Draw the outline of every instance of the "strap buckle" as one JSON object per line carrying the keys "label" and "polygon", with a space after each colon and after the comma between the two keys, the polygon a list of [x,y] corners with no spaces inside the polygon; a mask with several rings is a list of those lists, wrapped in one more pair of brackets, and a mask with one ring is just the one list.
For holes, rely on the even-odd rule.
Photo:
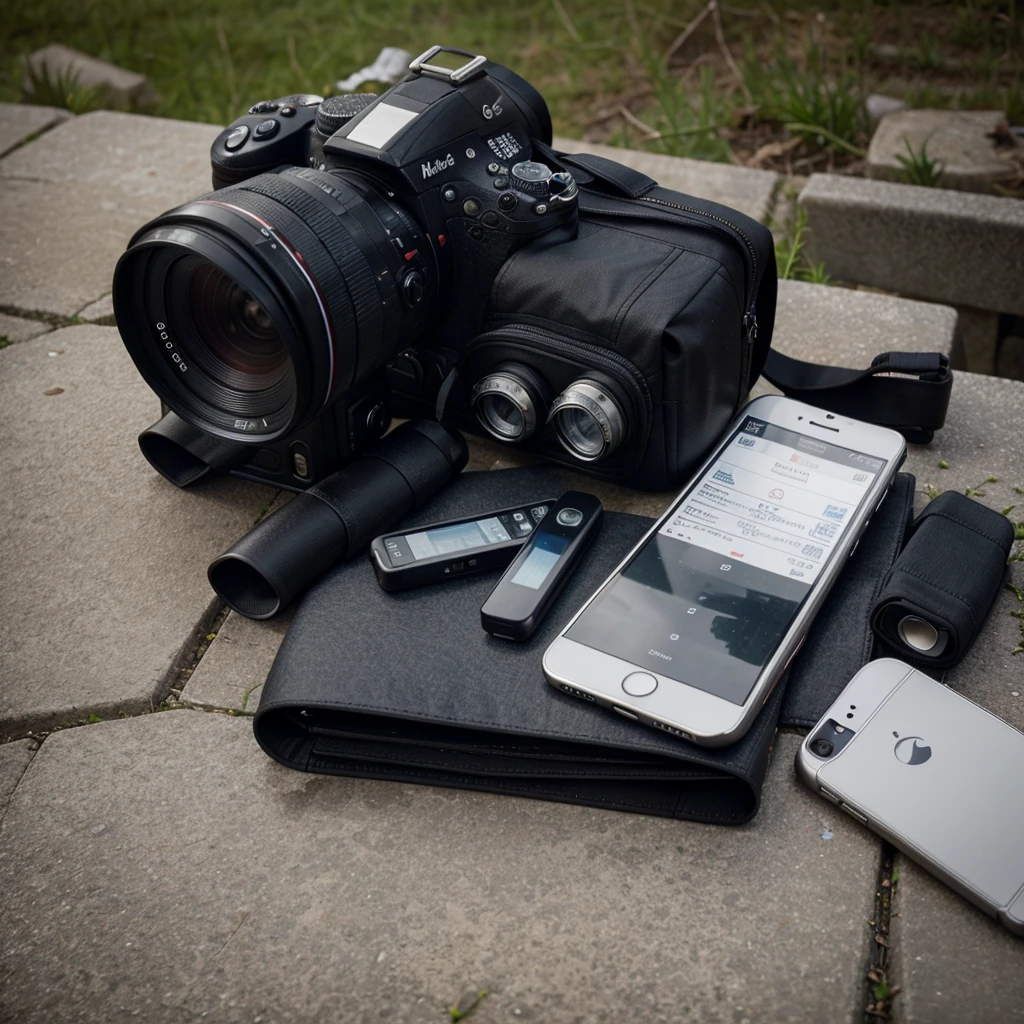
{"label": "strap buckle", "polygon": [[[481,73],[487,58],[481,54],[475,56],[467,51],[445,46],[434,45],[409,64],[409,70],[415,74],[423,74],[438,78],[454,85],[458,85]],[[455,70],[438,65],[427,63],[440,53],[448,53],[471,58],[465,64]]]}

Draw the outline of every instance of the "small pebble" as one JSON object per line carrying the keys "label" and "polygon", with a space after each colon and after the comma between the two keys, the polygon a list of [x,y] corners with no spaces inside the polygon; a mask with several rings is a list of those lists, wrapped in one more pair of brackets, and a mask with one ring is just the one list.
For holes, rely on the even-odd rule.
{"label": "small pebble", "polygon": [[44,390],[43,394],[46,396],[52,396],[59,395],[64,393],[64,389],[60,387],[55,387]]}
{"label": "small pebble", "polygon": [[826,830],[821,835],[822,840],[830,840],[834,837],[834,833],[830,831]]}

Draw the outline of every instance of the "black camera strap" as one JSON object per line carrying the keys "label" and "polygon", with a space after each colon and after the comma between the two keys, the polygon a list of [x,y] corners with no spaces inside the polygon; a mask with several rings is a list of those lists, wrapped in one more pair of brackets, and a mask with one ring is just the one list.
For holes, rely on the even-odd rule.
{"label": "black camera strap", "polygon": [[762,372],[764,377],[787,396],[841,415],[845,415],[898,430],[912,443],[927,444],[932,440],[935,430],[943,426],[949,401],[953,377],[948,358],[940,353],[893,352],[877,355],[866,370],[858,370],[822,365],[798,360],[773,349],[768,352]]}

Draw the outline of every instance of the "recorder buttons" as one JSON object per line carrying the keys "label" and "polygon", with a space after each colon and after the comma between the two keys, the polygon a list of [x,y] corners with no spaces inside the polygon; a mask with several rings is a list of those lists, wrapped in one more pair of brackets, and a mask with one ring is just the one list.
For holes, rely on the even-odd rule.
{"label": "recorder buttons", "polygon": [[643,672],[634,672],[624,678],[622,682],[622,688],[627,694],[637,697],[647,696],[654,692],[658,685],[658,681],[653,675]]}
{"label": "recorder buttons", "polygon": [[565,508],[559,511],[556,516],[556,521],[561,525],[569,527],[575,527],[579,525],[583,519],[583,515],[580,510],[571,508]]}

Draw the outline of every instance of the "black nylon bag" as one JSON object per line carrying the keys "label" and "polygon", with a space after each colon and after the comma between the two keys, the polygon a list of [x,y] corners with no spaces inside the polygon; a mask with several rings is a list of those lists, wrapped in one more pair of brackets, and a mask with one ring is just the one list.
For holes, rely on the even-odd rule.
{"label": "black nylon bag", "polygon": [[462,386],[445,396],[444,417],[468,432],[483,432],[470,407],[471,385],[506,361],[524,364],[548,381],[552,397],[583,376],[611,385],[628,423],[628,435],[618,450],[595,463],[584,464],[561,448],[551,428],[516,446],[588,474],[645,490],[672,489],[695,468],[738,411],[765,363],[774,325],[777,283],[772,235],[764,225],[729,207],[662,188],[647,176],[601,157],[551,155],[549,159],[567,165],[581,185],[579,234],[572,241],[539,240],[516,252],[504,265],[493,283],[483,332],[466,346],[459,365]]}

